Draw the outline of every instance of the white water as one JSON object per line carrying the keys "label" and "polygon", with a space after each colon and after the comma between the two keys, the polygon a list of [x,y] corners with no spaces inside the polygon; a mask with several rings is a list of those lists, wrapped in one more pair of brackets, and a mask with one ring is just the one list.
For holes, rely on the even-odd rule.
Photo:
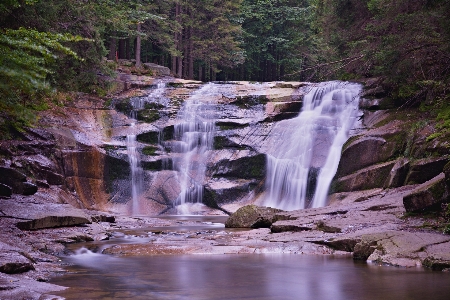
{"label": "white water", "polygon": [[132,133],[126,137],[127,154],[130,165],[131,175],[131,192],[132,200],[131,215],[139,215],[141,210],[140,205],[140,198],[143,188],[143,177],[144,173],[141,164],[140,154],[137,148],[136,133],[137,111],[144,108],[146,103],[152,102],[167,105],[166,100],[168,99],[163,96],[167,85],[163,82],[159,82],[147,97],[142,97],[131,99],[131,104],[133,108],[130,116],[134,121],[130,124]]}
{"label": "white water", "polygon": [[205,178],[206,164],[208,153],[213,147],[213,142],[215,130],[215,107],[213,100],[218,94],[216,84],[210,83],[193,93],[185,102],[178,115],[178,121],[174,128],[174,137],[177,141],[175,147],[175,151],[179,154],[173,158],[173,168],[179,172],[179,179],[181,191],[176,201],[178,212],[182,214],[190,213],[186,203],[202,203],[203,195],[203,186]]}
{"label": "white water", "polygon": [[325,205],[329,187],[338,167],[342,147],[348,137],[348,133],[355,120],[359,101],[360,85],[346,82],[326,82],[315,85],[304,98],[302,111],[296,118],[279,122],[274,128],[269,139],[271,146],[267,158],[266,194],[263,205],[289,210],[311,207],[320,207]]}

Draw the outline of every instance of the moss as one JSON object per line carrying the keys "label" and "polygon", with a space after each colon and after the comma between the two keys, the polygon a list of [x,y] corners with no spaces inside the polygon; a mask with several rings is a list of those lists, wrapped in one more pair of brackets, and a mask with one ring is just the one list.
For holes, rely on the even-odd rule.
{"label": "moss", "polygon": [[266,95],[247,95],[243,96],[239,96],[235,98],[237,99],[231,103],[234,104],[243,109],[252,107],[253,106],[260,104],[264,104],[268,102],[269,102],[269,100]]}
{"label": "moss", "polygon": [[355,135],[357,136],[353,136],[348,139],[344,144],[342,148],[342,152],[352,143],[361,137],[361,135]]}
{"label": "moss", "polygon": [[128,179],[130,175],[130,167],[128,162],[111,156],[106,156],[104,166],[104,185],[106,192],[111,193],[114,189],[114,181],[121,179]]}
{"label": "moss", "polygon": [[168,85],[167,86],[175,88],[179,88],[184,86],[184,84],[183,83],[175,82],[170,82],[166,84]]}
{"label": "moss", "polygon": [[156,152],[158,149],[158,147],[152,146],[146,146],[142,149],[142,153],[145,155],[152,156],[154,156]]}
{"label": "moss", "polygon": [[115,103],[115,109],[120,112],[125,113],[123,114],[129,115],[133,109],[132,105],[131,104],[129,99],[122,99]]}
{"label": "moss", "polygon": [[144,122],[151,123],[157,120],[161,117],[157,109],[143,109],[143,110],[139,110],[137,113],[137,119]]}
{"label": "moss", "polygon": [[137,137],[137,141],[148,144],[153,144],[155,145],[159,143],[159,132],[151,131],[149,132],[143,133],[138,135]]}
{"label": "moss", "polygon": [[164,108],[164,105],[163,105],[159,103],[151,102],[148,102],[144,103],[144,108],[147,109],[160,109]]}

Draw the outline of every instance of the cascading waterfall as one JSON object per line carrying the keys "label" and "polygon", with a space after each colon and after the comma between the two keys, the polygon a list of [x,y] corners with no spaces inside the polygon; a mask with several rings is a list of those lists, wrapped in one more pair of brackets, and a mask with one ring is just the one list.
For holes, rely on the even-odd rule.
{"label": "cascading waterfall", "polygon": [[132,110],[129,116],[134,120],[130,125],[132,134],[126,136],[127,153],[131,171],[131,189],[132,203],[131,214],[136,215],[140,213],[139,200],[143,187],[143,169],[141,165],[140,153],[137,149],[136,132],[137,112],[145,107],[145,103],[154,102],[162,104],[167,104],[159,102],[167,100],[163,96],[166,86],[165,82],[159,82],[147,97],[140,97],[131,99]]}
{"label": "cascading waterfall", "polygon": [[188,213],[182,205],[188,203],[202,203],[203,195],[203,187],[206,168],[207,152],[213,148],[213,141],[215,129],[215,106],[212,102],[217,93],[216,84],[210,83],[198,90],[186,100],[178,115],[178,122],[174,128],[174,137],[177,141],[174,151],[179,154],[173,158],[173,166],[179,173],[179,178],[181,190],[176,202],[179,206],[178,211],[182,213]]}
{"label": "cascading waterfall", "polygon": [[272,131],[269,141],[271,148],[267,156],[266,194],[263,205],[289,210],[325,206],[329,187],[338,167],[342,147],[348,137],[348,133],[355,120],[359,101],[360,85],[353,83],[335,81],[322,83],[312,87],[310,91],[304,96],[302,110],[296,118],[279,122]]}

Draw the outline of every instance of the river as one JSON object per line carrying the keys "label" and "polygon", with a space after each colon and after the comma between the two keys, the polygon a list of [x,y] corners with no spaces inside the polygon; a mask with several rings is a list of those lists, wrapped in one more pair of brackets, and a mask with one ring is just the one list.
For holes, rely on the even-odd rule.
{"label": "river", "polygon": [[[67,274],[52,279],[51,283],[70,287],[57,295],[70,299],[306,299],[347,299],[447,299],[450,294],[450,273],[429,271],[421,268],[411,269],[355,262],[348,256],[331,256],[284,254],[252,254],[208,255],[162,255],[131,257],[117,257],[100,253],[102,248],[117,244],[141,241],[143,243],[149,242],[148,238],[139,237],[144,230],[116,232],[109,241],[76,244],[71,247],[75,254],[61,259],[67,264]],[[155,228],[145,229],[155,231],[164,229],[174,232],[183,232],[195,230],[226,230],[214,218],[198,217],[189,220],[199,220],[190,226]],[[175,217],[185,220],[190,217]],[[93,252],[87,249],[98,249]]]}

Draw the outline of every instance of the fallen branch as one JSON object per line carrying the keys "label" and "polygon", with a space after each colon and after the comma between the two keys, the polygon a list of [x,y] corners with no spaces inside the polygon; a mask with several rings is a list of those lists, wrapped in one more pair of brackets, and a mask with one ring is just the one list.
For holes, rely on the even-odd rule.
{"label": "fallen branch", "polygon": [[339,63],[347,61],[350,61],[345,65],[347,65],[351,62],[362,58],[365,56],[362,54],[363,55],[347,58],[331,62],[321,64],[301,70],[290,74],[285,75],[285,76],[289,76],[293,75],[310,70],[315,69],[321,68],[322,67]]}

